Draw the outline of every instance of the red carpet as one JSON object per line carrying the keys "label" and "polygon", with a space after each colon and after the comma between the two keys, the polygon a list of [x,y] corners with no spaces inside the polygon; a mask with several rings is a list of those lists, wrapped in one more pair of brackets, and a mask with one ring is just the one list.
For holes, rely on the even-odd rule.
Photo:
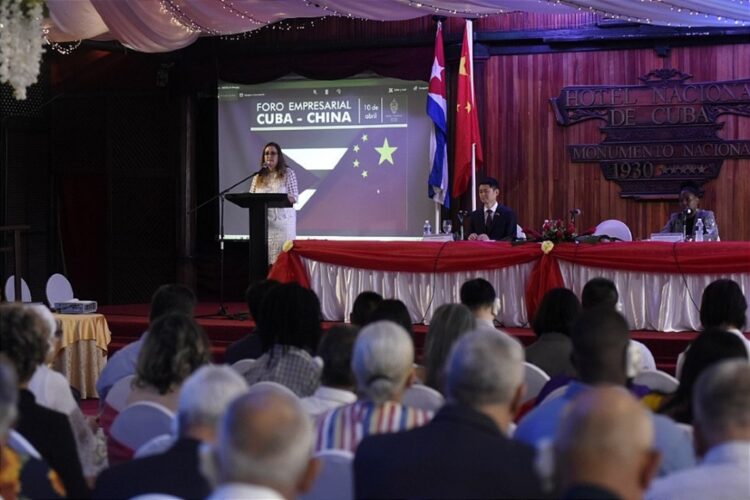
{"label": "red carpet", "polygon": [[[238,319],[218,316],[219,304],[215,302],[204,302],[197,305],[195,314],[198,322],[204,329],[211,340],[214,361],[221,362],[227,345],[240,338],[254,327],[254,322],[247,318],[247,306],[242,303],[226,303],[225,308],[228,313]],[[98,312],[106,316],[112,335],[110,346],[110,355],[123,346],[137,339],[147,327],[149,304],[130,304],[128,305],[100,306]],[[695,336],[695,332],[670,333],[649,331],[633,331],[631,337],[646,344],[654,355],[658,368],[673,375],[677,356]],[[530,329],[520,328],[506,328],[505,331],[517,338],[526,345],[534,341],[535,336]],[[413,325],[417,356],[421,356],[427,329],[426,325]],[[323,326],[325,330],[336,323],[325,322]]]}

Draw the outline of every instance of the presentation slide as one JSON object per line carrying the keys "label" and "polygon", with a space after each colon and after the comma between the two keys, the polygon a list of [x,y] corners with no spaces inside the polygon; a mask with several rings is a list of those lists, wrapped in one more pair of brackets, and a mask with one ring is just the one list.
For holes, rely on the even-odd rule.
{"label": "presentation slide", "polygon": [[[219,150],[219,187],[222,191],[260,168],[262,148],[267,142],[276,142],[281,146],[288,165],[297,175],[300,195],[295,207],[297,211],[297,235],[303,237],[401,238],[421,236],[424,219],[434,219],[434,203],[427,197],[427,181],[429,173],[429,145],[432,123],[426,113],[427,83],[369,76],[335,81],[315,81],[301,78],[280,80],[260,85],[243,85],[221,82],[218,91]],[[248,215],[246,211],[226,201],[224,226],[226,238],[248,238]],[[235,186],[232,192],[249,192],[250,180]]]}

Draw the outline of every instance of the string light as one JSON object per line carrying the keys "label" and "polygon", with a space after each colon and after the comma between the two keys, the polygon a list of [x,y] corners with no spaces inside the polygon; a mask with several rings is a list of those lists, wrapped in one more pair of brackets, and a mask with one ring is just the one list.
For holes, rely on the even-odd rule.
{"label": "string light", "polygon": [[221,32],[212,29],[201,25],[180,8],[173,0],[160,0],[160,8],[161,12],[170,15],[172,23],[181,27],[190,33],[202,33],[210,35],[221,35]]}

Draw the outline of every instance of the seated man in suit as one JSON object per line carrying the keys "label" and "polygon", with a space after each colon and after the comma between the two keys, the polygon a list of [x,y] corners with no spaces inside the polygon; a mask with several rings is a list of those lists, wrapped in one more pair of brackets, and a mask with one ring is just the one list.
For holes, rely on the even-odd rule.
{"label": "seated man in suit", "polygon": [[201,473],[199,450],[202,443],[214,443],[220,420],[233,400],[246,392],[248,387],[243,377],[227,366],[208,365],[199,369],[185,381],[181,390],[177,415],[178,435],[173,445],[163,453],[137,459],[105,469],[97,479],[93,498],[129,498],[140,495],[153,494],[173,495],[184,498],[205,498],[212,491],[208,481]]}
{"label": "seated man in suit", "polygon": [[507,438],[508,429],[524,395],[523,349],[518,342],[498,332],[482,330],[466,334],[456,342],[446,366],[446,392],[449,402],[440,409],[432,421],[423,427],[403,432],[366,437],[357,448],[354,464],[355,498],[536,498],[545,497],[534,469],[534,448]]}
{"label": "seated man in suit", "polygon": [[509,208],[498,203],[499,191],[499,184],[496,179],[488,177],[480,182],[478,190],[479,197],[483,207],[474,211],[470,215],[468,240],[486,241],[491,240],[511,240],[515,238],[517,233],[517,218],[515,213]]}

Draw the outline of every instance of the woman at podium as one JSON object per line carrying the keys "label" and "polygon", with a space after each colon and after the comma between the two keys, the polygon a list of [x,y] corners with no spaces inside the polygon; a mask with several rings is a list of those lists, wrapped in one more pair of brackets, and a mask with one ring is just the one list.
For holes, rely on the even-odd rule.
{"label": "woman at podium", "polygon": [[[263,149],[261,160],[262,172],[253,178],[250,189],[250,193],[286,193],[291,203],[296,203],[298,196],[298,186],[296,177],[293,171],[287,166],[280,145],[270,141]],[[281,251],[283,244],[288,240],[296,239],[296,213],[294,208],[268,208],[268,251],[269,265],[273,264]]]}
{"label": "woman at podium", "polygon": [[665,233],[683,233],[687,239],[692,239],[695,231],[695,224],[698,219],[702,220],[704,234],[708,240],[718,240],[719,237],[718,226],[716,222],[714,213],[712,211],[699,208],[700,198],[700,189],[698,185],[692,182],[686,182],[681,187],[679,198],[681,211],[672,213],[666,224],[660,232]]}

